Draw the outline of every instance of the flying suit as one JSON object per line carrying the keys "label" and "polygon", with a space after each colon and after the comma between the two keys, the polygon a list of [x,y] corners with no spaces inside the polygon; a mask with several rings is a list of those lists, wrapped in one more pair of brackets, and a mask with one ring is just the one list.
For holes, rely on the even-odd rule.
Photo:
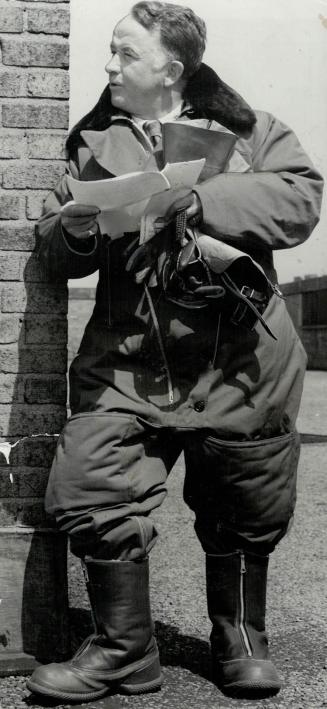
{"label": "flying suit", "polygon": [[[158,285],[151,289],[150,302],[142,283],[136,283],[126,267],[136,235],[128,233],[117,239],[100,233],[83,242],[62,232],[60,209],[70,199],[66,175],[46,201],[44,215],[37,226],[40,240],[39,257],[53,280],[83,277],[100,270],[94,310],[70,370],[70,393],[71,415],[59,439],[46,496],[47,511],[56,516],[59,526],[71,534],[72,549],[79,556],[132,559],[144,556],[154,544],[157,534],[149,513],[165,499],[167,475],[183,449],[186,463],[185,499],[196,514],[196,530],[206,553],[216,553],[224,536],[245,548],[269,552],[284,534],[294,510],[299,442],[295,427],[307,358],[281,297],[274,291],[263,316],[276,340],[259,323],[251,330],[229,322],[216,304],[200,310],[183,308],[167,300]],[[272,250],[293,247],[305,241],[318,221],[323,181],[291,130],[266,112],[253,113],[236,93],[224,85],[207,84],[196,103],[190,79],[184,120],[202,120],[206,129],[232,128],[238,136],[234,157],[225,171],[195,185],[203,210],[200,231],[249,255],[261,266],[273,286],[277,283]],[[70,175],[82,180],[98,180],[145,168],[151,158],[152,148],[130,116],[120,114],[111,106],[106,128],[81,128],[69,164]],[[236,119],[247,111],[253,119],[245,131]],[[213,98],[225,108],[213,115]]]}

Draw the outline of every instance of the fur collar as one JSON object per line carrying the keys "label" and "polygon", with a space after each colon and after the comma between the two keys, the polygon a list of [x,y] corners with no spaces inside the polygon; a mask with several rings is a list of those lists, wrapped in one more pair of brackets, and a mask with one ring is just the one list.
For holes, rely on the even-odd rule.
{"label": "fur collar", "polygon": [[[191,77],[185,88],[183,99],[192,106],[189,112],[193,117],[202,117],[215,120],[242,137],[249,137],[257,119],[253,111],[240,95],[230,87],[206,64],[202,63],[199,70]],[[110,125],[111,117],[120,111],[113,106],[111,102],[110,89],[108,85],[102,93],[97,103],[92,110],[78,122],[69,135],[66,144],[68,156],[72,157],[81,141],[80,134],[82,130],[104,130]]]}
{"label": "fur collar", "polygon": [[215,120],[242,137],[249,137],[256,122],[256,117],[254,112],[241,96],[224,82],[210,67],[203,63],[200,68],[190,80],[185,88],[184,97],[192,106],[195,117],[203,117]]}

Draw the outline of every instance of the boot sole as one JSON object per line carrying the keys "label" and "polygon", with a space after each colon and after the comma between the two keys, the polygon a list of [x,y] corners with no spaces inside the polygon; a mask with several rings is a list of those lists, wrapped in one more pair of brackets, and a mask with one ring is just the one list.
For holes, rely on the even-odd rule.
{"label": "boot sole", "polygon": [[83,693],[76,693],[72,694],[58,691],[49,686],[50,687],[43,686],[29,680],[27,680],[26,685],[29,691],[36,694],[66,701],[74,702],[87,701],[92,701],[96,699],[100,698],[106,695],[109,691],[109,687],[105,687],[102,689],[95,692]]}
{"label": "boot sole", "polygon": [[[161,690],[162,680],[162,675],[160,671],[159,657],[155,657],[150,664],[146,664],[126,674],[126,668],[120,670],[114,673],[117,676],[108,679],[106,685],[98,690],[92,691],[85,693],[72,693],[61,691],[45,684],[40,685],[31,679],[27,680],[26,687],[33,693],[62,700],[75,702],[80,701],[92,701],[103,697],[109,693],[113,694],[120,693],[128,695],[154,692]],[[153,674],[159,670],[159,674],[151,679],[146,680],[146,674],[152,669]],[[101,681],[106,682],[103,678]]]}
{"label": "boot sole", "polygon": [[215,682],[218,687],[226,696],[249,699],[259,699],[275,695],[281,690],[281,683],[275,668],[270,659],[265,660],[253,658],[241,658],[237,659],[218,662],[218,670],[217,675],[213,664],[213,677]]}
{"label": "boot sole", "polygon": [[280,690],[281,688],[279,684],[274,685],[271,683],[259,682],[247,683],[239,681],[227,686],[221,685],[217,685],[222,693],[229,697],[249,699],[260,699],[276,695]]}
{"label": "boot sole", "polygon": [[119,693],[129,695],[134,695],[159,691],[162,685],[163,679],[162,675],[156,679],[146,683],[133,684],[123,683],[117,686],[117,691]]}
{"label": "boot sole", "polygon": [[103,697],[109,693],[131,695],[137,695],[145,693],[153,693],[161,690],[162,682],[162,675],[158,679],[145,684],[133,685],[123,684],[117,685],[113,692],[113,687],[106,687],[96,692],[84,694],[84,693],[77,694],[63,693],[52,689],[51,687],[47,688],[43,686],[40,686],[28,680],[26,684],[27,688],[33,693],[66,701],[83,702],[92,701]]}

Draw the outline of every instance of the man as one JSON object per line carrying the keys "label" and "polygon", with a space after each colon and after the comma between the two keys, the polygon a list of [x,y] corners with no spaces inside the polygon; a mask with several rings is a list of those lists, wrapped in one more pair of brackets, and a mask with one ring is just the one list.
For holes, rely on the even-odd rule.
{"label": "man", "polygon": [[[95,308],[70,373],[71,416],[61,435],[49,482],[45,506],[69,535],[73,552],[83,560],[95,625],[95,634],[88,638],[71,661],[38,668],[27,684],[32,691],[67,701],[90,701],[111,691],[138,693],[158,689],[161,684],[159,657],[153,633],[148,594],[148,555],[156,540],[156,531],[149,513],[165,499],[167,475],[183,449],[186,457],[185,500],[195,512],[195,528],[206,555],[208,611],[213,625],[211,637],[214,680],[227,695],[259,697],[277,693],[281,685],[268,653],[265,619],[267,558],[286,531],[294,509],[296,472],[299,445],[295,428],[306,358],[276,286],[272,249],[294,247],[308,237],[318,220],[322,181],[291,131],[271,116],[253,112],[242,99],[201,62],[206,40],[205,24],[189,8],[158,2],[140,2],[118,23],[113,34],[110,59],[106,67],[110,82],[94,109],[74,128],[67,142],[70,173],[80,180],[98,180],[145,168],[162,154],[158,124],[181,119],[211,131],[233,131],[238,139],[225,171],[200,181],[186,198],[176,200],[169,213],[172,223],[144,247],[140,247],[137,233],[126,233],[115,239],[99,232],[97,207],[72,203],[65,176],[47,202],[39,225],[40,257],[54,280],[85,276],[100,269]],[[220,287],[192,243],[182,239],[176,261],[175,215],[182,212],[189,224],[196,222],[199,236],[207,234],[205,244],[233,246],[254,260],[265,273],[269,298],[248,285],[248,266],[242,268],[238,286],[229,291],[242,301],[241,311],[228,306],[229,272]],[[209,280],[204,285],[196,272],[189,278],[185,303],[183,274],[200,265]],[[268,333],[260,322],[247,327],[242,315],[254,310],[263,315]],[[172,280],[176,286],[172,298],[169,287]],[[168,289],[164,276],[169,268]]]}

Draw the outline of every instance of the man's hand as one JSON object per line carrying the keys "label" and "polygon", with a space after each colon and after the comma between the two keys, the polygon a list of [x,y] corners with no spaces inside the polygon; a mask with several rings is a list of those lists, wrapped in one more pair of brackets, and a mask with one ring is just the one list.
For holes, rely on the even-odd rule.
{"label": "man's hand", "polygon": [[192,223],[199,223],[202,219],[202,205],[197,193],[192,191],[184,197],[178,199],[172,204],[168,210],[166,216],[171,219],[178,211],[182,210],[186,210],[186,216],[188,221]]}
{"label": "man's hand", "polygon": [[61,217],[62,227],[72,236],[78,239],[85,239],[89,238],[97,233],[98,229],[96,218],[100,211],[98,207],[94,206],[76,204],[74,201],[70,201],[61,208]]}

